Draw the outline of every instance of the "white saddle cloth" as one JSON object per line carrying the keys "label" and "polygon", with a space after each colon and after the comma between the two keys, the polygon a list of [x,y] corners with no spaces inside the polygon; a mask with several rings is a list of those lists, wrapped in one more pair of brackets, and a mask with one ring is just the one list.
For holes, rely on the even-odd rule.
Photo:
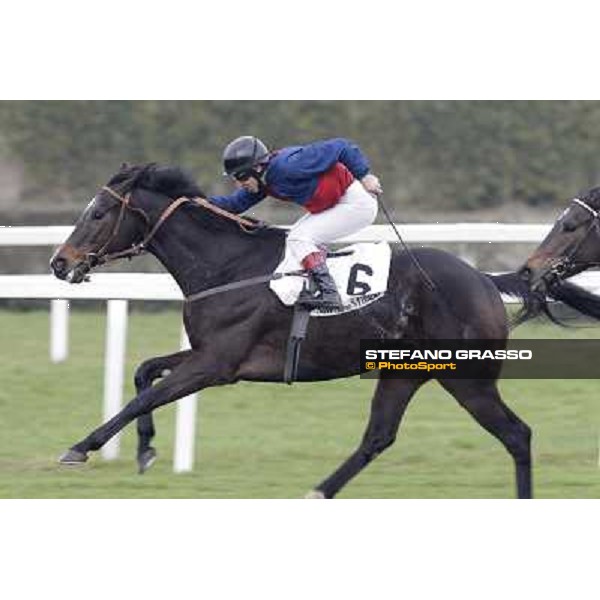
{"label": "white saddle cloth", "polygon": [[[342,299],[343,308],[339,310],[328,310],[316,309],[311,312],[311,316],[332,316],[358,309],[379,299],[387,289],[391,252],[388,242],[361,243],[336,250],[339,255],[327,258],[327,265]],[[290,306],[294,305],[307,279],[301,276],[290,276],[270,281],[270,287],[284,305]],[[300,263],[286,249],[286,255],[275,271],[279,273],[302,270]]]}

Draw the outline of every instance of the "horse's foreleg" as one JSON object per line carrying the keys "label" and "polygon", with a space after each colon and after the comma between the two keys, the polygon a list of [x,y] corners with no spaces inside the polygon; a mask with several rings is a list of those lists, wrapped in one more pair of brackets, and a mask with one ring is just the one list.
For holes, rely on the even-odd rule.
{"label": "horse's foreleg", "polygon": [[111,438],[120,431],[129,423],[142,415],[150,413],[157,408],[166,404],[210,386],[231,383],[234,379],[225,375],[223,365],[219,365],[214,362],[209,363],[194,351],[190,351],[189,355],[167,376],[154,386],[143,390],[116,415],[75,445],[60,458],[60,462],[66,464],[82,463],[86,461],[88,452],[98,450]]}
{"label": "horse's foreleg", "polygon": [[333,498],[344,485],[394,442],[403,415],[412,397],[424,380],[381,379],[378,383],[371,406],[371,412],[369,422],[360,446],[333,474],[318,485],[316,489],[311,491],[306,497],[315,499],[322,498]]}
{"label": "horse's foreleg", "polygon": [[[191,354],[191,349],[150,359],[143,362],[137,369],[134,378],[136,389],[138,395],[152,386],[154,380],[164,377]],[[154,419],[151,413],[141,414],[137,419],[138,446],[137,453],[137,460],[140,474],[144,473],[155,461],[157,454],[155,449],[151,445],[151,441],[155,435]]]}

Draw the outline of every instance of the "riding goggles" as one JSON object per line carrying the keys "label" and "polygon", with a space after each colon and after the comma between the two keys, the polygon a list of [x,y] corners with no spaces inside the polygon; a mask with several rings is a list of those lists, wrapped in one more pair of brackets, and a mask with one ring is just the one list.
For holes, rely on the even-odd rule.
{"label": "riding goggles", "polygon": [[241,171],[231,174],[232,178],[239,182],[243,182],[246,181],[252,177],[259,178],[258,173],[254,169],[245,170]]}

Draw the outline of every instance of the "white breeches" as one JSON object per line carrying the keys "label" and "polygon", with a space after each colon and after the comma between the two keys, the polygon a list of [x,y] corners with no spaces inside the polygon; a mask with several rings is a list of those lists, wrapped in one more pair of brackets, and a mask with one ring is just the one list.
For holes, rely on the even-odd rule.
{"label": "white breeches", "polygon": [[360,182],[354,181],[336,205],[322,212],[315,214],[309,213],[300,218],[290,229],[287,239],[287,247],[294,258],[299,262],[311,253],[319,251],[319,246],[332,242],[342,237],[352,234],[373,223],[376,217],[378,209],[377,200],[366,191]]}

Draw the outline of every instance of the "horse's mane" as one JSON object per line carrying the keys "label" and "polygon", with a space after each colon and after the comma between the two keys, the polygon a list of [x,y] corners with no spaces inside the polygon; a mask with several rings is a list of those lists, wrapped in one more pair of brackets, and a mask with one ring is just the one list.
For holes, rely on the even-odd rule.
{"label": "horse's mane", "polygon": [[[174,199],[183,196],[208,198],[189,172],[176,166],[161,165],[157,163],[148,163],[141,165],[130,165],[124,164],[121,169],[109,182],[109,186],[116,186],[123,193],[139,188],[158,193]],[[200,224],[216,230],[231,228],[242,231],[237,224],[208,210],[204,209],[190,211],[190,216]],[[284,230],[278,227],[262,226],[254,231],[247,232],[261,237],[266,234],[269,238],[271,234],[285,235]],[[248,217],[244,217],[249,220],[255,220]]]}
{"label": "horse's mane", "polygon": [[139,187],[174,198],[181,196],[198,196],[207,197],[190,174],[182,168],[174,166],[160,165],[156,163],[148,163],[143,165],[123,165],[120,171],[110,180],[109,185],[119,186],[122,193]]}

